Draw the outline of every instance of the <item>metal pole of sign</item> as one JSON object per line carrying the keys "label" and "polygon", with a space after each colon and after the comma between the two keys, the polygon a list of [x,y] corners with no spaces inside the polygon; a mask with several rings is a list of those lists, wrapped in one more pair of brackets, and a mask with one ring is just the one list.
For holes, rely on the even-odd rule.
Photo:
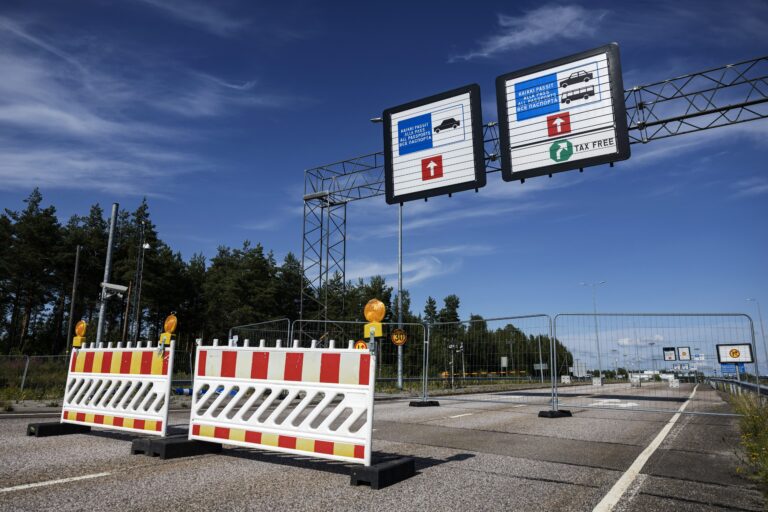
{"label": "metal pole of sign", "polygon": [[544,382],[544,371],[542,358],[541,341],[541,336],[537,336],[538,341],[539,363],[540,376],[540,380],[543,385]]}
{"label": "metal pole of sign", "polygon": [[[112,255],[113,244],[119,206],[119,203],[113,203],[110,224],[104,274],[103,283],[109,283],[111,271]],[[96,336],[96,343],[101,343],[106,313],[107,289],[102,286],[101,295],[101,301]]]}
{"label": "metal pole of sign", "polygon": [[[402,264],[403,256],[403,203],[399,203],[399,207],[398,254],[398,298],[397,302],[398,316],[398,328],[402,329],[403,325],[402,297],[403,289],[403,268]],[[397,388],[402,390],[403,386],[403,345],[397,345]]]}
{"label": "metal pole of sign", "polygon": [[426,401],[428,394],[428,383],[429,375],[428,377],[429,367],[429,359],[430,327],[427,323],[427,325],[424,329],[425,336],[424,337],[423,362],[422,373],[423,380],[422,384],[423,388],[422,393],[422,401]]}
{"label": "metal pole of sign", "polygon": [[70,299],[70,307],[67,331],[67,341],[66,346],[68,351],[72,341],[72,333],[73,335],[72,327],[74,314],[75,302],[77,290],[79,267],[79,262],[81,246],[77,244],[76,249],[76,255],[72,291]]}

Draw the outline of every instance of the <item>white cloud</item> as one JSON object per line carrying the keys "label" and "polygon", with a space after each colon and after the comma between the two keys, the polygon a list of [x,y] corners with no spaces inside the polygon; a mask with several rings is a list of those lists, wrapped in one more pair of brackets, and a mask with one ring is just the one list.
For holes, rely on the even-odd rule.
{"label": "white cloud", "polygon": [[594,35],[601,22],[608,12],[601,9],[587,9],[578,5],[564,5],[548,4],[527,12],[519,16],[498,15],[498,23],[500,32],[482,41],[479,48],[465,54],[452,57],[450,61],[467,60],[478,58],[486,58],[509,51],[542,44],[558,39],[577,39]]}
{"label": "white cloud", "polygon": [[768,194],[768,178],[760,176],[737,181],[732,184],[731,188],[735,190],[733,197],[738,198],[751,197],[766,194]]}
{"label": "white cloud", "polygon": [[215,7],[213,3],[190,0],[138,0],[160,10],[169,16],[185,24],[200,28],[215,35],[227,37],[237,33],[250,24],[248,20],[229,14]]}
{"label": "white cloud", "polygon": [[189,119],[219,117],[242,112],[244,108],[284,106],[295,99],[258,92],[255,80],[235,82],[184,68],[156,57],[111,48],[103,52],[96,46],[88,50],[70,51],[66,37],[57,42],[49,38],[44,24],[23,24],[0,16],[0,68],[4,71],[0,84],[0,189],[28,189],[32,187],[96,189],[118,194],[156,195],[165,180],[183,173],[197,172],[212,166],[195,152],[194,144],[204,133],[210,137],[211,124],[178,123],[179,116]]}
{"label": "white cloud", "polygon": [[[440,276],[454,273],[461,268],[462,260],[456,259],[449,261],[442,260],[434,256],[425,256],[417,258],[408,258],[403,265],[403,279],[404,287],[411,286],[431,279]],[[397,261],[387,262],[354,259],[348,266],[346,270],[347,279],[355,280],[359,278],[365,279],[378,275],[391,279],[397,277]]]}

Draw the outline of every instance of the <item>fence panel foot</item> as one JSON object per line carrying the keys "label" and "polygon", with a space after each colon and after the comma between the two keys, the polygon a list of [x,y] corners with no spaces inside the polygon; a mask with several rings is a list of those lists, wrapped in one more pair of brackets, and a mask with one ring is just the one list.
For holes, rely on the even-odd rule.
{"label": "fence panel foot", "polygon": [[27,436],[42,437],[87,433],[91,432],[91,427],[89,426],[56,422],[49,422],[45,423],[30,423],[27,427]]}
{"label": "fence panel foot", "polygon": [[413,458],[405,457],[399,457],[392,459],[386,459],[375,463],[370,466],[362,466],[353,468],[350,473],[350,484],[354,486],[366,483],[369,484],[372,489],[377,490],[397,483],[415,475],[415,462]]}
{"label": "fence panel foot", "polygon": [[169,459],[193,456],[212,453],[220,453],[222,449],[222,444],[191,440],[189,440],[186,434],[182,435],[166,437],[157,439],[145,438],[134,439],[131,447],[131,454],[143,454],[148,456],[157,457],[164,460]]}
{"label": "fence panel foot", "polygon": [[541,411],[538,413],[538,417],[543,418],[553,418],[572,417],[572,413],[567,410],[547,410],[545,411]]}
{"label": "fence panel foot", "polygon": [[433,407],[441,405],[438,401],[434,400],[427,400],[425,401],[411,401],[409,404],[410,407]]}

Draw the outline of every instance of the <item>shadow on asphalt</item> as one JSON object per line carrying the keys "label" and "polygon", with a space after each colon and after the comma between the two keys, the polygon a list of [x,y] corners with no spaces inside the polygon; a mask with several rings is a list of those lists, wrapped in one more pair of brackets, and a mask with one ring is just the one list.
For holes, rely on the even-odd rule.
{"label": "shadow on asphalt", "polygon": [[[350,464],[342,462],[324,460],[308,457],[240,448],[227,448],[221,452],[220,456],[228,456],[297,468],[317,470],[331,473],[348,475],[351,468],[359,466],[355,464]],[[468,453],[460,453],[444,459],[439,459],[427,457],[413,457],[417,472],[446,463],[466,460],[474,457],[476,455]],[[373,451],[373,463],[382,462],[401,457],[403,455]]]}

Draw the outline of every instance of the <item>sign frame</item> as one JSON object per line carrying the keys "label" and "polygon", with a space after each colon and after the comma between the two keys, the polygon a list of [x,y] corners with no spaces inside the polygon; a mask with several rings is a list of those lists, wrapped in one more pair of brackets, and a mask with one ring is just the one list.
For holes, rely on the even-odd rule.
{"label": "sign frame", "polygon": [[[382,117],[384,125],[384,150],[385,194],[387,204],[401,204],[405,202],[464,191],[482,188],[486,185],[486,175],[482,112],[482,107],[479,84],[474,83],[427,97],[389,108],[383,111]],[[469,93],[472,127],[472,140],[473,158],[475,170],[475,180],[406,194],[394,195],[394,174],[392,156],[393,149],[392,138],[392,115],[404,111],[409,110],[464,94]]]}
{"label": "sign frame", "polygon": [[[677,348],[675,347],[662,347],[663,357],[664,357],[664,361],[677,361]],[[668,359],[667,356],[670,352],[671,353],[673,357]]]}
{"label": "sign frame", "polygon": [[[742,363],[750,364],[754,363],[754,354],[753,347],[751,343],[731,343],[729,344],[716,344],[716,351],[718,363],[723,364],[731,363],[735,364]],[[749,353],[750,361],[737,361],[731,360],[723,361],[721,356],[720,347],[737,347],[741,348],[745,347],[749,347]]]}
{"label": "sign frame", "polygon": [[[630,155],[630,148],[626,114],[623,80],[621,69],[618,43],[614,42],[589,50],[501,75],[496,78],[496,92],[498,116],[499,144],[501,156],[501,166],[502,178],[506,181],[524,181],[529,178],[547,175],[577,169],[606,164],[628,159]],[[617,153],[613,154],[601,155],[584,159],[556,163],[538,168],[515,172],[513,170],[510,146],[510,134],[508,118],[509,105],[507,101],[506,82],[510,80],[564,65],[601,54],[607,54],[608,69],[616,138]]]}
{"label": "sign frame", "polygon": [[678,360],[681,361],[690,361],[691,359],[691,354],[690,347],[688,346],[681,346],[677,347],[677,352]]}

